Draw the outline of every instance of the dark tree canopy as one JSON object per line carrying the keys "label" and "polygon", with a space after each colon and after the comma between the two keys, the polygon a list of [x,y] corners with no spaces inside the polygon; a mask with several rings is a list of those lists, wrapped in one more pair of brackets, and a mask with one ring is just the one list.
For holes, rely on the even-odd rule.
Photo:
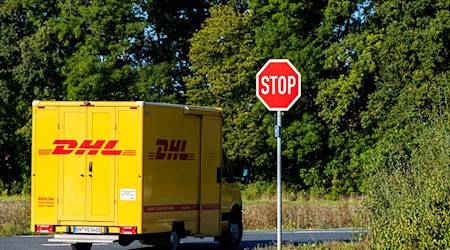
{"label": "dark tree canopy", "polygon": [[106,1],[72,1],[0,0],[0,189],[15,193],[29,190],[31,135],[31,104],[33,100],[139,100],[221,107],[225,115],[224,148],[234,164],[252,163],[255,180],[270,181],[275,177],[276,140],[273,136],[274,114],[267,111],[255,96],[255,74],[269,58],[287,58],[302,72],[302,97],[289,112],[283,113],[283,161],[284,181],[290,186],[312,192],[337,196],[364,192],[367,177],[377,169],[389,166],[379,163],[391,159],[408,159],[425,124],[448,109],[450,51],[450,5],[449,1],[343,0],[293,1],[289,0],[219,1],[116,0]]}

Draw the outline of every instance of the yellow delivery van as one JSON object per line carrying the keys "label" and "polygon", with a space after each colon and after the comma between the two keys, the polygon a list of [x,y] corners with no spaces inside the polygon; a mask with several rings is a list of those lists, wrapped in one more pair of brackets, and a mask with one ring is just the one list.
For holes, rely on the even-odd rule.
{"label": "yellow delivery van", "polygon": [[238,180],[244,179],[241,168],[234,168],[230,166],[222,149],[222,128],[223,118],[221,109],[190,106],[142,102],[34,101],[32,107],[32,190],[31,231],[55,235],[48,241],[70,243],[73,249],[90,249],[93,243],[112,243],[117,241],[122,245],[127,245],[136,239],[145,244],[162,245],[176,249],[181,238],[190,236],[199,237],[213,237],[223,245],[234,246],[239,245],[242,235],[242,203]]}

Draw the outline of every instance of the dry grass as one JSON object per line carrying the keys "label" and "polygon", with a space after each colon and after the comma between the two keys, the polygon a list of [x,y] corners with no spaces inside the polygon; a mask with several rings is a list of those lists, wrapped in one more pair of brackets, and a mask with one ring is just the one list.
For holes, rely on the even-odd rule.
{"label": "dry grass", "polygon": [[30,234],[30,214],[31,216],[30,207],[30,201],[0,201],[0,236],[10,236],[15,235]]}
{"label": "dry grass", "polygon": [[[344,243],[346,242],[325,242],[327,243],[313,244],[302,244],[298,245],[290,244],[283,245],[282,249],[287,250],[307,250],[311,249],[320,250],[331,250],[329,249],[338,250],[353,250],[355,249],[360,250],[364,250],[369,249],[366,243],[362,242]],[[274,245],[270,245],[266,246],[259,246],[255,248],[252,249],[254,250],[276,250],[278,246]]]}
{"label": "dry grass", "polygon": [[[334,202],[304,202],[295,204],[283,203],[283,229],[290,229],[335,228],[356,228],[367,227],[369,219],[366,210],[362,205],[349,202],[334,203]],[[29,234],[30,218],[30,202],[21,200],[6,200],[0,201],[0,236],[7,236],[14,235]],[[243,218],[243,222],[246,230],[253,230],[276,229],[276,203],[271,201],[262,203],[244,203]]]}
{"label": "dry grass", "polygon": [[[346,204],[340,205],[318,204],[311,204],[306,203],[302,204],[283,204],[283,228],[288,229],[297,229],[340,228],[353,228],[366,227],[369,220],[366,210],[363,205],[356,205]],[[276,203],[255,203],[253,204],[244,204],[243,215],[243,222],[247,230],[276,229],[276,219],[277,215],[276,208]]]}

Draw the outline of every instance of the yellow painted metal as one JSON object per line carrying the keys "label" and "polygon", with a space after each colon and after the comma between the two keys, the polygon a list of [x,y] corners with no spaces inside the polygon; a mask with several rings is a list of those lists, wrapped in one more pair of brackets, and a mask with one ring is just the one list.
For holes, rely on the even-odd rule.
{"label": "yellow painted metal", "polygon": [[145,107],[144,128],[144,151],[149,153],[144,159],[144,179],[143,202],[144,211],[143,216],[143,229],[145,233],[167,232],[172,230],[173,221],[184,221],[186,229],[195,234],[199,234],[199,212],[198,207],[200,203],[199,188],[200,182],[199,178],[200,172],[200,116],[183,114],[183,107],[150,105]]}
{"label": "yellow painted metal", "polygon": [[[230,213],[234,205],[242,206],[242,201],[239,184],[235,182],[231,183],[227,182],[226,180],[222,180],[221,187],[221,213]],[[229,221],[225,220],[221,222],[221,228],[223,231],[227,229]]]}
{"label": "yellow painted metal", "polygon": [[31,230],[34,231],[34,225],[39,224],[56,224],[57,220],[57,199],[58,161],[58,157],[48,157],[48,155],[38,154],[38,149],[41,149],[41,153],[45,153],[49,152],[44,150],[48,145],[52,145],[54,138],[58,137],[57,119],[58,115],[56,107],[51,107],[44,109],[40,109],[36,106],[33,106],[32,113],[33,111],[32,144],[32,168],[31,175],[32,189],[31,200],[33,205],[31,208]]}
{"label": "yellow painted metal", "polygon": [[128,226],[138,226],[138,233],[142,232],[142,178],[142,121],[143,107],[139,107],[135,109],[131,109],[128,107],[117,107],[117,133],[118,147],[125,150],[130,150],[124,155],[117,157],[118,168],[116,174],[117,187],[115,196],[117,197],[117,208],[116,219],[117,225]]}
{"label": "yellow painted metal", "polygon": [[203,235],[210,235],[208,236],[220,235],[220,222],[221,218],[220,213],[220,182],[217,178],[218,170],[220,173],[222,149],[222,136],[221,132],[222,128],[222,119],[219,117],[203,116],[201,122],[201,155],[201,178],[200,195],[201,199],[200,208],[200,233]]}
{"label": "yellow painted metal", "polygon": [[[58,158],[58,165],[56,168],[59,175],[57,188],[59,201],[58,204],[58,220],[77,221],[86,221],[86,167],[87,163],[85,154],[76,156],[74,152],[68,154],[54,155],[48,155],[47,158]],[[58,137],[53,139],[76,141],[78,144],[87,139],[86,122],[86,107],[59,107],[59,122],[56,124],[59,128],[58,133]],[[43,145],[43,148],[54,148],[55,151],[54,142],[47,145]]]}
{"label": "yellow painted metal", "polygon": [[239,189],[218,179],[221,165],[222,123],[222,115],[220,109],[138,102],[33,102],[32,177],[32,232],[35,225],[55,225],[60,232],[67,226],[109,226],[109,233],[119,233],[119,226],[136,226],[138,233],[153,233],[170,232],[174,222],[184,222],[185,229],[193,235],[220,236],[226,222],[221,221],[222,215],[230,212],[233,204],[241,204]]}
{"label": "yellow painted metal", "polygon": [[[86,171],[87,175],[85,176],[86,182],[86,221],[114,221],[114,204],[115,176],[116,156],[106,155],[97,151],[97,154],[87,155]],[[105,146],[112,141],[116,140],[116,131],[115,108],[107,107],[90,107],[85,109],[87,110],[87,138],[92,141],[91,145],[95,146],[96,143],[103,141]]]}

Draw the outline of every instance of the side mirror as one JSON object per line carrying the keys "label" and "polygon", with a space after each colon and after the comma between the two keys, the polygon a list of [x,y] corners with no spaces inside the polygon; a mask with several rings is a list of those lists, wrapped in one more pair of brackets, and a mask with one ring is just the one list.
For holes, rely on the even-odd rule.
{"label": "side mirror", "polygon": [[242,175],[240,179],[241,183],[244,184],[249,184],[250,182],[249,170],[248,168],[244,168]]}
{"label": "side mirror", "polygon": [[248,171],[249,172],[247,168],[246,167],[243,171],[243,172],[242,176],[245,177],[249,176],[248,175]]}

